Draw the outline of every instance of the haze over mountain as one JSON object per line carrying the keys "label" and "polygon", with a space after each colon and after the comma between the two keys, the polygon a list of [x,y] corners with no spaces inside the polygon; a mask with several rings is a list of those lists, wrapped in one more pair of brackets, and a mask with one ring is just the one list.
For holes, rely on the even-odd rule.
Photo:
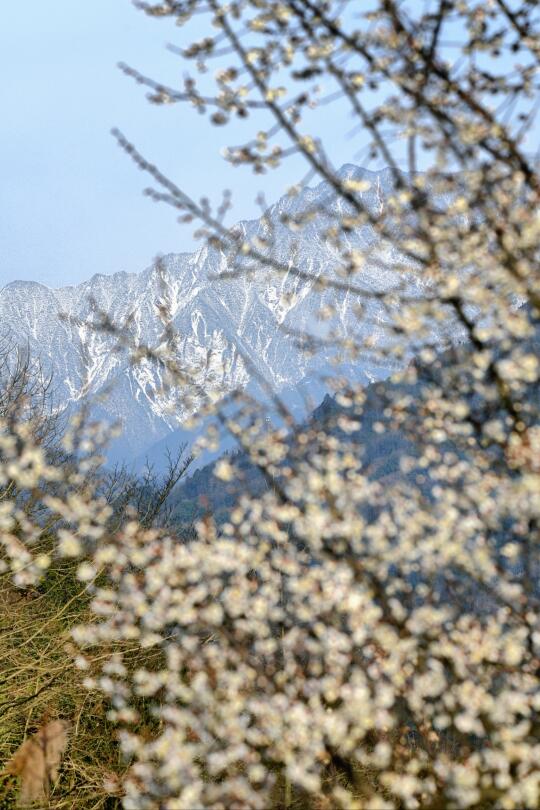
{"label": "haze over mountain", "polygon": [[[115,457],[126,459],[138,458],[156,443],[163,449],[185,419],[199,407],[203,397],[184,398],[182,390],[171,391],[164,383],[161,369],[147,360],[132,366],[125,351],[116,350],[116,337],[89,325],[97,309],[106,312],[113,323],[126,327],[133,345],[157,346],[164,332],[160,312],[164,306],[172,318],[171,325],[177,336],[177,362],[192,371],[201,390],[218,398],[234,389],[256,386],[255,378],[263,377],[295,407],[305,411],[304,393],[311,394],[311,406],[324,398],[326,374],[334,373],[335,350],[328,346],[312,356],[300,347],[297,334],[303,331],[325,336],[331,327],[358,338],[369,334],[375,342],[382,334],[385,317],[381,303],[368,292],[391,290],[399,280],[390,268],[399,259],[390,245],[382,244],[369,224],[355,230],[348,237],[351,248],[363,252],[367,259],[361,278],[356,281],[367,293],[359,316],[359,296],[329,288],[310,295],[319,275],[334,274],[342,259],[325,233],[326,214],[317,216],[296,231],[282,221],[312,209],[325,209],[334,216],[344,207],[325,182],[294,197],[284,196],[266,212],[273,229],[270,255],[282,264],[292,263],[310,276],[302,279],[292,273],[279,275],[262,268],[250,275],[242,272],[232,279],[216,277],[228,269],[226,255],[205,245],[193,253],[171,254],[139,274],[96,275],[82,284],[53,289],[35,282],[13,281],[0,292],[0,315],[4,328],[38,355],[54,377],[57,402],[73,408],[88,398],[102,398],[94,409],[108,420],[123,422],[123,439],[116,444]],[[367,181],[361,196],[369,210],[380,211],[393,187],[391,171],[372,172],[347,164],[340,171],[341,176]],[[392,367],[366,355],[347,367],[347,374],[366,382],[387,377]],[[249,239],[268,236],[268,223],[262,218],[235,225]],[[328,325],[317,316],[322,305],[333,313]]]}

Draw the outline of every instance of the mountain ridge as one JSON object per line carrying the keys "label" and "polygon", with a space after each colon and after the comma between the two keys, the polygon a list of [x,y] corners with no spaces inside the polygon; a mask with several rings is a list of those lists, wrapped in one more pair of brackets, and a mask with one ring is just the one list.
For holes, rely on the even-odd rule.
{"label": "mountain ridge", "polygon": [[[240,221],[232,228],[241,229],[249,240],[266,231],[270,219],[276,235],[270,256],[287,267],[294,258],[308,277],[300,278],[293,273],[270,275],[262,268],[254,279],[241,272],[233,278],[223,279],[219,275],[230,268],[223,252],[204,244],[192,253],[169,253],[137,274],[119,270],[111,276],[97,273],[81,284],[52,288],[39,282],[13,281],[0,290],[0,314],[5,328],[18,342],[27,343],[55,378],[58,402],[72,408],[91,398],[100,416],[111,422],[123,421],[124,435],[113,448],[113,459],[134,459],[178,429],[202,404],[201,398],[168,388],[160,368],[144,361],[134,367],[125,352],[118,351],[112,336],[94,328],[96,309],[106,312],[113,323],[125,326],[134,345],[156,346],[164,332],[158,308],[163,303],[171,314],[171,325],[178,336],[178,359],[205,392],[217,399],[236,389],[244,389],[257,374],[265,378],[274,389],[294,392],[296,387],[334,372],[335,353],[330,347],[310,358],[302,349],[294,332],[323,334],[328,328],[318,316],[320,306],[334,310],[335,325],[344,334],[360,336],[382,334],[382,308],[369,296],[363,301],[367,326],[362,326],[349,295],[329,288],[312,296],[312,287],[321,273],[333,273],[341,260],[324,233],[324,217],[295,233],[282,222],[314,205],[340,214],[343,204],[326,181],[304,189],[296,196],[283,196],[268,208],[264,218]],[[389,290],[396,280],[384,266],[394,260],[388,245],[381,245],[370,225],[365,225],[346,237],[351,248],[371,255],[361,280],[367,290]],[[377,210],[394,186],[389,168],[375,173],[346,163],[340,170],[344,177],[369,180],[371,187],[359,193],[367,206]],[[365,355],[353,370],[358,380],[380,379],[392,371]],[[110,387],[114,393],[104,397]]]}

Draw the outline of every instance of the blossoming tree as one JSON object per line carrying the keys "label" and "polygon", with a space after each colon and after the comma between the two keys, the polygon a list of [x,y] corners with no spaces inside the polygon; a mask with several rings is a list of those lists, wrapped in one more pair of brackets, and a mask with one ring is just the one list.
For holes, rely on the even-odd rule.
{"label": "blossoming tree", "polygon": [[[191,103],[219,127],[238,117],[254,127],[245,143],[228,147],[225,159],[261,173],[292,159],[306,163],[306,180],[290,189],[291,207],[278,224],[266,216],[254,238],[225,223],[231,200],[226,196],[215,212],[208,201],[195,202],[118,132],[119,144],[151,178],[150,197],[174,206],[221,257],[219,281],[232,276],[274,284],[288,307],[300,278],[319,305],[313,330],[296,335],[307,351],[328,353],[342,369],[366,359],[395,364],[393,379],[366,389],[336,371],[334,401],[325,418],[297,424],[277,392],[266,390],[280,421],[267,421],[242,392],[204,406],[232,434],[267,483],[263,495],[242,494],[222,526],[205,517],[189,542],[129,517],[110,532],[106,506],[91,489],[47,496],[47,483],[58,475],[26,434],[2,434],[6,562],[25,583],[58,554],[80,557],[79,577],[92,590],[94,619],[73,632],[89,687],[105,695],[129,768],[122,783],[125,808],[393,808],[538,807],[540,803],[539,735],[540,677],[539,571],[540,463],[538,336],[540,285],[538,258],[540,176],[533,156],[540,50],[536,4],[511,0],[353,3],[315,0],[167,1],[136,4],[152,17],[172,17],[188,31],[193,19],[209,23],[204,37],[178,49],[179,58],[193,61],[196,73],[175,89],[123,66],[125,72],[149,88],[153,103]],[[360,127],[366,159],[374,155],[387,166],[388,188],[381,196],[366,177],[338,171],[331,161],[332,146],[316,130],[318,115],[335,111],[336,127],[345,109]],[[8,483],[18,477],[63,521],[57,544],[45,559],[32,551],[40,527],[19,525]],[[282,249],[284,232],[304,233],[309,229],[332,246],[335,262],[314,275]],[[171,387],[189,387],[190,370],[178,367],[164,306],[164,333],[154,346],[133,348],[134,363],[142,356],[167,368]],[[372,435],[392,442],[392,464],[381,469],[369,448]],[[327,183],[327,196],[312,205],[302,189],[314,176]],[[229,456],[214,468],[224,484],[240,474]],[[343,295],[357,302],[350,322],[339,319]]]}

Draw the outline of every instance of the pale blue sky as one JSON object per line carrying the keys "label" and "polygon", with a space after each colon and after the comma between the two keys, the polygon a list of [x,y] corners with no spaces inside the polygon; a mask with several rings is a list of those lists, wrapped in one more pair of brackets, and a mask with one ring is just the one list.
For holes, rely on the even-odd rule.
{"label": "pale blue sky", "polygon": [[109,132],[116,125],[148,156],[160,164],[183,188],[199,197],[205,193],[216,198],[224,187],[233,188],[236,218],[256,215],[254,199],[262,186],[271,202],[287,184],[298,179],[283,174],[265,179],[254,178],[246,169],[231,169],[218,152],[229,139],[229,131],[210,127],[207,120],[187,106],[154,107],[145,100],[145,91],[121,74],[116,64],[122,60],[153,76],[173,82],[181,79],[184,68],[179,59],[165,50],[166,42],[177,42],[184,34],[168,20],[152,20],[134,8],[129,0],[94,0],[90,2],[28,0],[6,4],[1,13],[0,52],[2,124],[0,128],[0,285],[16,279],[32,279],[54,286],[76,283],[98,272],[139,271],[149,264],[157,253],[192,249],[191,231],[177,224],[174,211],[152,203],[140,193],[147,182],[119,150]]}
{"label": "pale blue sky", "polygon": [[[121,74],[116,65],[122,60],[155,78],[179,86],[186,66],[165,48],[166,42],[182,43],[187,35],[169,20],[150,19],[132,6],[131,0],[15,0],[2,9],[0,33],[0,95],[2,123],[0,127],[0,286],[15,279],[32,279],[54,286],[77,283],[98,272],[139,271],[147,267],[158,253],[194,249],[191,230],[177,224],[173,209],[155,205],[140,193],[149,182],[119,150],[109,132],[117,125],[148,158],[158,163],[170,177],[196,198],[206,194],[217,201],[223,188],[234,190],[234,220],[257,215],[254,199],[262,189],[270,203],[301,177],[302,167],[287,162],[281,171],[262,178],[245,169],[232,169],[219,154],[225,143],[238,143],[254,131],[253,120],[235,125],[235,130],[210,127],[208,120],[186,105],[155,107],[145,100],[145,90]],[[365,139],[362,132],[346,137],[351,121],[334,108],[322,108],[316,124],[336,164],[353,161]]]}

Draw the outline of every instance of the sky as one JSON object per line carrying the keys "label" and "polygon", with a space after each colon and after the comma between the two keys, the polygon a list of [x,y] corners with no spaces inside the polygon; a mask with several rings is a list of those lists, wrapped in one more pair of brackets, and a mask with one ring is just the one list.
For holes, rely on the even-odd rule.
{"label": "sky", "polygon": [[[270,203],[302,177],[303,166],[286,161],[282,170],[255,177],[247,167],[231,168],[221,156],[222,147],[253,135],[253,120],[225,128],[212,127],[206,118],[187,105],[152,106],[145,99],[146,91],[122,74],[116,65],[122,60],[146,75],[179,87],[186,65],[166,48],[167,43],[182,44],[208,32],[178,29],[170,19],[151,19],[133,7],[131,0],[53,0],[18,0],[4,4],[0,40],[0,287],[16,279],[35,280],[53,287],[79,283],[97,273],[138,272],[150,265],[157,254],[193,250],[197,245],[192,236],[193,227],[179,226],[174,210],[153,203],[141,193],[149,182],[119,149],[109,131],[116,126],[154,163],[195,199],[206,196],[218,203],[223,189],[232,189],[234,208],[230,222],[259,215],[255,200],[261,189]],[[335,120],[336,108],[323,108],[316,126],[326,145],[332,144],[334,164],[356,161],[362,133],[347,137],[350,122]]]}
{"label": "sky", "polygon": [[157,79],[179,84],[185,66],[164,47],[169,42],[178,43],[183,33],[168,19],[151,19],[133,7],[130,0],[93,0],[89,2],[28,0],[9,3],[1,10],[0,51],[2,125],[0,129],[0,286],[16,279],[39,281],[53,287],[78,283],[97,273],[144,270],[159,253],[187,251],[195,247],[190,230],[178,224],[173,210],[153,203],[141,193],[148,182],[119,149],[109,132],[118,126],[150,160],[158,163],[181,187],[198,198],[205,194],[218,201],[224,188],[233,189],[234,220],[258,215],[254,200],[260,188],[272,203],[286,187],[300,178],[276,174],[264,179],[254,178],[247,168],[232,168],[221,158],[220,149],[231,141],[229,131],[209,126],[208,120],[186,105],[154,106],[145,101],[146,91],[119,72],[116,64],[121,60]]}

